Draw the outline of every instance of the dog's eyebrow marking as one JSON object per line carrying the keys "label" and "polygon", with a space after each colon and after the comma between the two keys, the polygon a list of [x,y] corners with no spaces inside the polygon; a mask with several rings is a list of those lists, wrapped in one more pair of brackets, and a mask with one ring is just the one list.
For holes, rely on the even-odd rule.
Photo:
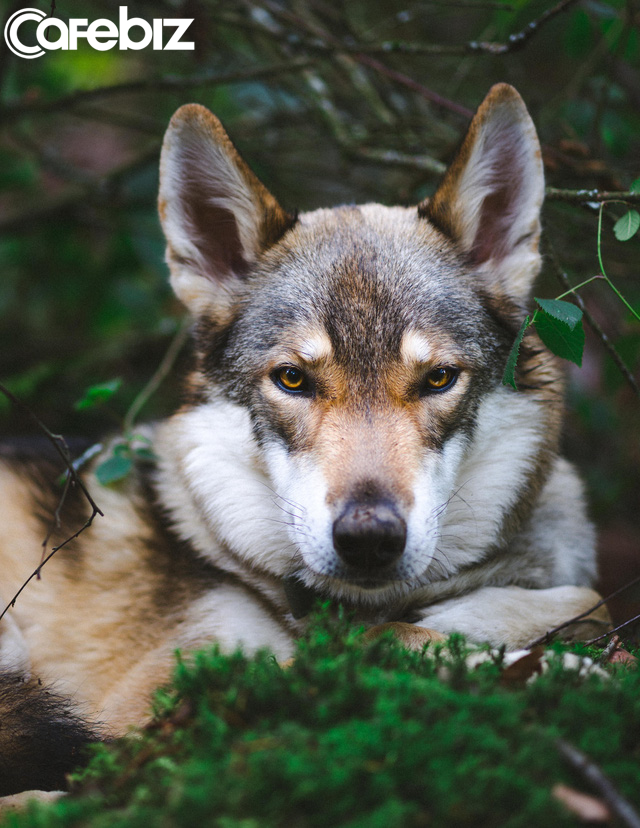
{"label": "dog's eyebrow marking", "polygon": [[426,363],[432,361],[435,355],[435,350],[431,341],[427,336],[415,330],[409,329],[403,335],[400,348],[401,356],[406,363]]}
{"label": "dog's eyebrow marking", "polygon": [[321,361],[327,360],[332,356],[333,350],[331,340],[326,332],[320,330],[316,330],[307,334],[297,343],[295,349],[304,360],[309,363],[317,363]]}

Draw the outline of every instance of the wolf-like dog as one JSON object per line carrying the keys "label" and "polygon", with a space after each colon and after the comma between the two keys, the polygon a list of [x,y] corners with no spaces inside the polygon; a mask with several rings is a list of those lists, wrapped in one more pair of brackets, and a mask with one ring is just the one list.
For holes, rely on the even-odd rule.
{"label": "wolf-like dog", "polygon": [[[185,105],[173,116],[162,148],[159,205],[173,289],[193,316],[194,366],[186,381],[184,403],[175,415],[148,430],[155,454],[120,484],[101,488],[89,468],[84,477],[104,513],[30,583],[0,625],[0,662],[7,671],[0,687],[0,792],[63,786],[65,773],[96,721],[115,735],[147,719],[151,692],[170,676],[176,648],[186,652],[215,641],[225,650],[267,648],[287,660],[315,597],[343,603],[367,627],[390,623],[403,638],[419,643],[456,630],[472,640],[518,648],[596,603],[594,535],[577,475],[558,453],[564,389],[558,361],[529,329],[521,346],[516,391],[501,384],[505,362],[524,318],[539,265],[540,213],[544,190],[541,154],[534,125],[517,91],[505,84],[493,87],[474,117],[459,151],[434,196],[415,207],[345,206],[295,215],[284,211],[241,159],[216,117],[199,105]],[[60,467],[8,448],[0,465],[0,598],[6,604],[40,561],[42,542],[59,498]],[[78,492],[68,504],[54,542],[71,534],[86,520],[88,507]],[[605,610],[579,629],[587,635],[606,624]]]}

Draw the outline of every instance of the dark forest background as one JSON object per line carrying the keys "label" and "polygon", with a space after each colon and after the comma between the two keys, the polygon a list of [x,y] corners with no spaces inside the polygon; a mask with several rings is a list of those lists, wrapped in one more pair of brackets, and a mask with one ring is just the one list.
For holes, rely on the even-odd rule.
{"label": "dark forest background", "polygon": [[[0,381],[30,406],[52,431],[91,438],[120,427],[177,336],[184,314],[168,289],[162,238],[155,208],[159,146],[170,115],[188,100],[205,104],[221,118],[244,157],[286,208],[300,210],[344,202],[415,203],[432,193],[474,110],[494,82],[508,81],[521,92],[537,125],[542,144],[549,191],[544,213],[546,266],[535,295],[551,298],[599,273],[597,220],[602,209],[601,256],[607,274],[637,314],[640,310],[640,234],[621,242],[613,231],[616,221],[640,204],[640,4],[637,0],[485,0],[390,0],[379,4],[358,0],[128,0],[129,17],[196,18],[187,36],[197,45],[194,52],[56,50],[34,60],[18,59],[0,44]],[[592,514],[601,528],[602,589],[606,593],[640,574],[640,396],[637,385],[640,362],[640,323],[601,278],[578,293],[594,325],[587,324],[587,347],[581,369],[570,364],[565,448],[587,481]],[[64,20],[75,17],[118,19],[118,2],[107,0],[32,0],[0,5],[3,19],[27,5],[49,11]],[[175,369],[137,415],[143,419],[165,415],[180,401]],[[34,434],[34,424],[0,395],[1,434]],[[640,590],[630,590],[613,605],[618,619],[640,611]],[[176,365],[187,359],[186,347],[179,352]]]}

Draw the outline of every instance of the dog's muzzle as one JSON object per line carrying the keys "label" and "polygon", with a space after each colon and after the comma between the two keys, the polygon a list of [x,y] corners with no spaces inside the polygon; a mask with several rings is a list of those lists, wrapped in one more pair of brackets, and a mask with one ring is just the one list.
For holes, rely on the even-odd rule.
{"label": "dog's muzzle", "polygon": [[361,502],[351,501],[333,524],[333,544],[336,552],[345,564],[352,568],[371,573],[385,569],[397,561],[404,551],[407,533],[407,527],[405,521],[388,501]]}

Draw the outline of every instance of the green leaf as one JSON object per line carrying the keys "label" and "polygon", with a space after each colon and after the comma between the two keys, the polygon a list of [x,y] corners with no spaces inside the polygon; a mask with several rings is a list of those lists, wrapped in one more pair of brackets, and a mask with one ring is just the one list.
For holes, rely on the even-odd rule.
{"label": "green leaf", "polygon": [[517,390],[517,386],[515,380],[515,369],[519,353],[520,346],[524,336],[526,329],[530,323],[530,317],[526,316],[517,335],[508,357],[502,379],[503,386],[509,385]]}
{"label": "green leaf", "polygon": [[572,331],[581,320],[583,315],[582,310],[572,303],[557,299],[541,299],[535,298],[536,302],[542,310],[559,321],[564,322]]}
{"label": "green leaf", "polygon": [[613,229],[616,237],[619,241],[627,241],[633,237],[640,227],[640,214],[635,210],[629,210],[626,214],[621,217],[615,224]]}
{"label": "green leaf", "polygon": [[555,354],[560,357],[571,361],[581,366],[585,340],[584,330],[582,324],[572,327],[541,309],[537,315],[535,323],[536,330],[544,344]]}
{"label": "green leaf", "polygon": [[640,193],[640,177],[639,177],[630,185],[629,190],[631,192],[636,193]]}
{"label": "green leaf", "polygon": [[91,386],[85,390],[84,396],[75,404],[74,408],[79,411],[91,409],[107,401],[121,388],[122,381],[119,377],[107,382]]}
{"label": "green leaf", "polygon": [[96,467],[96,476],[99,482],[105,486],[123,479],[128,475],[133,466],[133,461],[130,454],[118,453],[114,454]]}

